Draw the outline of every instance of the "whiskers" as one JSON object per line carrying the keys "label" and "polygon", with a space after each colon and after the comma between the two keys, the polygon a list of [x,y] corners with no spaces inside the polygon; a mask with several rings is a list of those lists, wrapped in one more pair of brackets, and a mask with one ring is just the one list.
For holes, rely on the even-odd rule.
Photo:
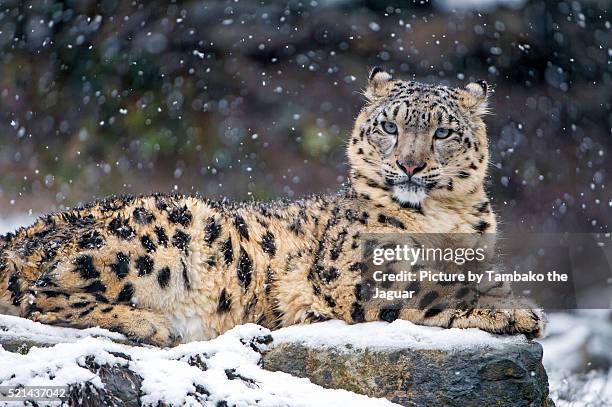
{"label": "whiskers", "polygon": [[446,167],[442,167],[440,170],[439,174],[440,178],[451,178],[460,177],[464,174],[466,170],[461,168]]}

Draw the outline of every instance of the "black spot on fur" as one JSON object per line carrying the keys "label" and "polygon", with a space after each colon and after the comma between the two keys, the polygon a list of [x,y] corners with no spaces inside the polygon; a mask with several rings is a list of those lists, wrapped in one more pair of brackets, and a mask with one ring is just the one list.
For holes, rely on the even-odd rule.
{"label": "black spot on fur", "polygon": [[158,210],[163,211],[167,209],[168,205],[163,198],[162,196],[156,195],[155,198],[155,205]]}
{"label": "black spot on fur", "polygon": [[290,224],[288,228],[292,232],[297,236],[299,236],[303,231],[302,227],[303,223],[303,219],[300,212],[300,215],[296,216]]}
{"label": "black spot on fur", "polygon": [[99,293],[95,293],[94,296],[95,300],[100,303],[105,303],[103,304],[109,303],[108,299],[103,295]]}
{"label": "black spot on fur", "polygon": [[485,213],[489,211],[489,201],[485,201],[475,206],[475,209],[480,213]]}
{"label": "black spot on fur", "polygon": [[148,235],[143,235],[140,240],[142,245],[148,253],[152,253],[153,252],[158,248]]}
{"label": "black spot on fur", "polygon": [[101,310],[102,313],[108,313],[112,311],[113,310],[113,306],[108,306],[110,307],[106,307],[102,309]]}
{"label": "black spot on fur", "polygon": [[342,248],[344,244],[346,237],[348,233],[345,227],[338,235],[336,239],[333,242],[332,249],[331,247],[330,254],[330,260],[333,261],[337,260],[342,252]]}
{"label": "black spot on fur", "polygon": [[352,209],[347,209],[345,212],[345,216],[348,221],[352,223],[360,219],[359,218],[358,212]]}
{"label": "black spot on fur", "polygon": [[190,281],[189,272],[188,268],[186,264],[183,260],[181,260],[182,268],[182,274],[185,286],[186,289],[189,290],[191,289],[191,285]]}
{"label": "black spot on fur", "polygon": [[128,219],[124,219],[119,217],[115,217],[108,225],[108,230],[114,235],[124,240],[130,240],[135,237],[135,233],[133,228],[129,224]]}
{"label": "black spot on fur", "polygon": [[324,299],[328,306],[332,307],[332,308],[336,306],[336,302],[331,295],[327,294],[325,294],[324,297]]}
{"label": "black spot on fur", "polygon": [[117,302],[130,303],[135,292],[134,287],[131,283],[126,283],[120,292],[117,297]]}
{"label": "black spot on fur", "polygon": [[258,296],[254,295],[253,296],[249,302],[244,306],[243,311],[243,318],[247,318],[250,316],[253,309],[257,304],[258,300]]}
{"label": "black spot on fur", "polygon": [[263,251],[271,256],[274,256],[276,252],[276,248],[274,235],[269,231],[267,231],[262,237],[261,243]]}
{"label": "black spot on fur", "polygon": [[379,313],[379,319],[388,322],[392,322],[396,320],[399,316],[400,309],[396,308],[382,308]]}
{"label": "black spot on fur", "polygon": [[96,280],[84,288],[85,291],[89,293],[104,292],[106,291],[106,287],[100,280]]}
{"label": "black spot on fur", "polygon": [[78,272],[81,278],[86,280],[90,279],[99,278],[100,274],[95,268],[93,264],[93,257],[89,255],[82,255],[77,257],[75,261],[76,269],[75,267],[75,272]]}
{"label": "black spot on fur", "polygon": [[80,302],[76,302],[70,305],[72,308],[77,309],[84,308],[91,304],[89,301],[78,301]]}
{"label": "black spot on fur", "polygon": [[145,256],[138,257],[136,261],[136,268],[138,271],[138,275],[142,277],[143,276],[150,274],[153,270],[154,264],[153,259],[148,255],[143,255]]}
{"label": "black spot on fur", "polygon": [[59,262],[55,262],[48,267],[46,271],[41,274],[35,282],[34,285],[37,287],[58,287],[56,277],[51,274],[56,268]]}
{"label": "black spot on fur", "polygon": [[322,279],[327,283],[328,283],[338,278],[339,274],[337,268],[336,268],[332,266],[328,269],[321,272],[320,274]]}
{"label": "black spot on fur", "polygon": [[93,311],[94,307],[92,307],[90,308],[85,310],[80,313],[79,313],[78,317],[81,318],[83,318],[88,315]]}
{"label": "black spot on fur", "polygon": [[216,223],[214,218],[211,217],[207,222],[205,229],[205,235],[204,240],[209,246],[220,236],[221,230],[221,225]]}
{"label": "black spot on fur", "polygon": [[41,248],[42,244],[42,240],[38,238],[32,238],[26,237],[24,243],[25,243],[20,249],[20,253],[22,257],[28,257],[35,253],[35,251]]}
{"label": "black spot on fur", "polygon": [[368,179],[367,183],[366,181],[367,186],[374,188],[379,189],[383,191],[388,191],[391,189],[387,186],[381,185],[377,182],[373,180],[369,179]]}
{"label": "black spot on fur", "polygon": [[491,225],[487,222],[483,220],[482,220],[472,227],[477,231],[477,232],[481,234],[485,232],[490,226]]}
{"label": "black spot on fur", "polygon": [[118,211],[124,207],[126,203],[124,199],[118,198],[113,196],[108,198],[103,199],[99,204],[99,207],[102,212]]}
{"label": "black spot on fur", "polygon": [[416,294],[420,289],[420,282],[418,281],[412,281],[407,285],[405,290],[408,291],[414,291]]}
{"label": "black spot on fur", "polygon": [[454,189],[454,184],[452,179],[450,180],[449,181],[447,185],[447,190],[449,191],[453,191]]}
{"label": "black spot on fur", "polygon": [[463,178],[464,179],[469,177],[470,175],[471,174],[465,171],[459,171],[457,175],[459,178]]}
{"label": "black spot on fur", "polygon": [[11,293],[11,298],[13,305],[18,306],[20,305],[20,301],[22,296],[22,294],[19,277],[17,273],[12,273],[9,278],[8,285],[8,289]]}
{"label": "black spot on fur", "polygon": [[60,214],[61,218],[66,222],[80,229],[85,228],[92,225],[96,223],[96,220],[93,215],[81,216],[77,211],[72,211],[70,212],[65,212]]}
{"label": "black spot on fur", "polygon": [[363,287],[361,283],[357,283],[359,284],[356,284],[354,290],[355,298],[359,301],[363,300],[362,299],[362,295]]}
{"label": "black spot on fur", "polygon": [[358,302],[356,302],[352,304],[351,317],[354,323],[361,323],[365,321],[364,309],[363,308]]}
{"label": "black spot on fur", "polygon": [[231,302],[231,295],[228,295],[228,294],[224,288],[220,293],[219,297],[217,311],[218,312],[222,313],[230,311],[232,303]]}
{"label": "black spot on fur", "polygon": [[44,290],[46,291],[41,291],[42,294],[49,298],[56,298],[54,297],[62,296],[67,299],[70,297],[70,294],[60,291],[48,291]]}
{"label": "black spot on fur", "polygon": [[166,266],[160,270],[159,271],[157,277],[158,282],[161,288],[164,289],[168,287],[170,279],[171,273],[171,272],[170,268]]}
{"label": "black spot on fur", "polygon": [[424,315],[425,318],[430,318],[435,316],[439,314],[447,308],[447,304],[437,304],[427,310],[426,311]]}
{"label": "black spot on fur", "polygon": [[84,233],[80,238],[78,243],[80,248],[85,249],[98,249],[104,246],[105,241],[102,235],[96,230],[92,230]]}
{"label": "black spot on fur", "polygon": [[464,297],[470,293],[471,291],[471,289],[467,287],[462,287],[455,293],[455,297],[456,299],[460,299]]}
{"label": "black spot on fur", "polygon": [[128,275],[129,271],[130,260],[128,256],[121,252],[116,253],[116,262],[111,265],[111,270],[116,274],[119,279],[123,279]]}
{"label": "black spot on fur", "polygon": [[432,303],[439,296],[438,292],[434,291],[430,291],[422,297],[419,303],[419,309],[424,309]]}
{"label": "black spot on fur", "polygon": [[174,235],[173,238],[173,246],[174,246],[183,251],[186,253],[190,242],[191,240],[191,236],[184,232],[180,230],[177,230]]}
{"label": "black spot on fur", "polygon": [[234,222],[237,229],[241,237],[245,240],[249,240],[249,234],[247,226],[242,216],[238,215],[236,215],[234,219]]}
{"label": "black spot on fur", "polygon": [[[6,259],[3,259],[0,255],[0,278],[1,280],[4,276],[4,274],[8,269],[8,265]],[[2,247],[3,243],[2,236],[0,236],[0,250]]]}
{"label": "black spot on fur", "polygon": [[154,219],[155,221],[155,216],[149,211],[142,207],[138,207],[134,209],[133,214],[134,220],[138,223],[142,225],[146,225],[151,223]]}
{"label": "black spot on fur", "polygon": [[186,205],[176,207],[171,210],[168,215],[169,222],[176,224],[180,224],[186,227],[191,223],[192,219],[192,215],[190,211]]}
{"label": "black spot on fur", "polygon": [[165,231],[162,227],[155,227],[154,231],[156,235],[158,240],[158,244],[167,247],[168,243],[168,237]]}
{"label": "black spot on fur", "polygon": [[356,272],[361,272],[367,270],[367,264],[366,264],[362,262],[356,262],[349,266],[349,271]]}
{"label": "black spot on fur", "polygon": [[244,287],[245,291],[247,290],[251,282],[252,277],[253,265],[252,261],[245,250],[241,246],[240,251],[240,255],[237,270],[237,275],[240,281]]}
{"label": "black spot on fur", "polygon": [[382,224],[388,224],[394,227],[404,230],[406,229],[405,225],[398,219],[394,217],[387,216],[383,214],[379,214],[378,217],[378,222]]}
{"label": "black spot on fur", "polygon": [[234,258],[231,238],[226,239],[228,240],[222,242],[221,245],[221,250],[223,254],[224,258],[226,264],[229,265],[233,262]]}

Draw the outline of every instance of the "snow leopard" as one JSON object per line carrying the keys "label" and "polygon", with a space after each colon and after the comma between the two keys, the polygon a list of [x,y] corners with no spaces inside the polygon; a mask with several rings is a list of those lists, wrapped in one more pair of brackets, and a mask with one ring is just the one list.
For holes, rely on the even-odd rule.
{"label": "snow leopard", "polygon": [[113,196],[76,208],[42,216],[32,225],[0,237],[0,310],[47,324],[77,328],[99,327],[118,332],[135,341],[160,346],[214,338],[238,324],[256,323],[272,329],[338,318],[350,324],[401,319],[422,325],[449,328],[478,328],[493,333],[538,336],[542,333],[542,314],[529,307],[506,309],[473,307],[469,303],[457,308],[440,306],[441,292],[450,290],[458,299],[464,294],[461,285],[420,284],[416,308],[368,307],[362,291],[363,252],[362,237],[368,234],[409,234],[437,233],[481,235],[496,233],[496,217],[485,189],[489,152],[484,120],[491,91],[485,81],[472,82],[460,88],[395,79],[390,73],[377,67],[371,71],[364,93],[365,101],[346,144],[350,183],[337,194],[315,195],[295,200],[282,199],[268,202],[241,202],[217,201],[198,196],[155,194],[143,196]]}

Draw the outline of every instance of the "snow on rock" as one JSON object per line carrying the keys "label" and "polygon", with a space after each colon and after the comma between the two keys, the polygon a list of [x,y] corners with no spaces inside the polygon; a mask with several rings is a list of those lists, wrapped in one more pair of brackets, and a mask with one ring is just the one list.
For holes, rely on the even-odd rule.
{"label": "snow on rock", "polygon": [[274,344],[278,345],[284,343],[299,343],[312,347],[337,347],[341,349],[346,347],[362,349],[434,349],[447,350],[480,347],[502,348],[514,344],[524,344],[528,341],[523,335],[507,336],[494,335],[477,329],[460,329],[456,328],[448,329],[420,326],[404,320],[397,320],[391,323],[381,322],[371,322],[354,325],[349,325],[342,321],[333,320],[311,325],[298,325],[280,329],[273,332]]}
{"label": "snow on rock", "polygon": [[212,340],[204,342],[194,342],[167,349],[132,346],[112,341],[123,337],[103,330],[92,329],[80,331],[72,329],[46,326],[16,317],[0,315],[0,344],[19,338],[49,343],[49,347],[32,347],[24,354],[11,352],[0,347],[0,386],[21,386],[36,385],[71,386],[71,393],[82,391],[84,382],[90,383],[107,399],[121,400],[121,394],[112,394],[111,386],[100,372],[107,367],[122,369],[138,377],[140,400],[144,405],[156,405],[160,401],[174,405],[216,405],[224,401],[229,405],[244,406],[313,406],[350,404],[354,406],[390,406],[395,404],[385,400],[371,398],[342,390],[325,389],[312,383],[308,379],[297,378],[283,372],[269,372],[261,368],[262,353],[271,339],[269,330],[253,324],[239,326]]}
{"label": "snow on rock", "polygon": [[406,321],[397,320],[391,323],[375,322],[350,325],[340,321],[329,321],[311,325],[288,327],[272,332],[273,342],[263,358],[265,368],[307,378],[318,385],[334,388],[341,388],[374,397],[382,397],[405,406],[439,406],[458,407],[468,405],[519,407],[527,405],[541,407],[549,405],[547,380],[542,361],[542,346],[521,336],[497,336],[475,329],[447,329],[419,326]]}

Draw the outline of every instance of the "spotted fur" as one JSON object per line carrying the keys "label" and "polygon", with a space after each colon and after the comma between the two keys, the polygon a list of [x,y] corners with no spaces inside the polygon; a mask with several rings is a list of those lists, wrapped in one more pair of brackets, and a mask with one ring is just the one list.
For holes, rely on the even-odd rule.
{"label": "spotted fur", "polygon": [[[487,310],[470,308],[448,309],[440,301],[440,286],[419,285],[418,309],[402,309],[384,305],[376,309],[364,306],[371,293],[360,279],[366,266],[361,260],[361,236],[368,233],[495,233],[496,220],[483,186],[488,162],[487,138],[481,115],[486,112],[487,85],[479,82],[458,89],[392,79],[388,72],[373,70],[365,94],[368,100],[358,117],[347,146],[351,185],[336,195],[315,196],[291,202],[241,203],[216,202],[196,196],[156,195],[136,197],[113,197],[76,209],[41,217],[34,225],[0,238],[0,312],[11,312],[45,323],[77,327],[98,326],[123,333],[135,340],[161,345],[214,337],[236,325],[252,321],[272,328],[335,318],[354,323],[376,320],[406,319],[419,324],[449,327],[478,327],[492,332],[538,334],[541,326],[538,315],[529,309]],[[448,286],[458,300],[466,297],[465,288]],[[438,127],[452,130],[444,140],[433,137]],[[395,129],[396,135],[384,130]]]}

